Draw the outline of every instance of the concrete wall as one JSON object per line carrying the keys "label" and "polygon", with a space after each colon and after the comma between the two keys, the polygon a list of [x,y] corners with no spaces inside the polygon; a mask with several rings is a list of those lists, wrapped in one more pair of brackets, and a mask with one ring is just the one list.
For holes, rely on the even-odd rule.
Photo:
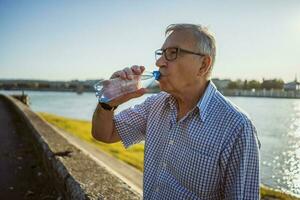
{"label": "concrete wall", "polygon": [[[118,173],[111,173],[110,165],[102,166],[84,151],[73,145],[54,128],[40,118],[40,117],[30,110],[30,108],[12,97],[0,95],[0,99],[3,99],[11,104],[16,112],[21,116],[24,122],[31,129],[32,135],[36,143],[36,148],[50,176],[56,184],[56,188],[62,193],[65,199],[74,199],[78,200],[85,199],[128,199],[133,200],[142,198],[141,193],[141,188],[138,190],[131,188],[129,182],[125,183],[121,176],[117,176]],[[113,158],[109,158],[110,161],[115,167],[124,169],[124,164]],[[143,178],[141,174],[135,174],[129,170],[132,168],[128,166],[129,171],[128,174],[133,173],[139,179]],[[126,168],[124,173],[127,173]]]}

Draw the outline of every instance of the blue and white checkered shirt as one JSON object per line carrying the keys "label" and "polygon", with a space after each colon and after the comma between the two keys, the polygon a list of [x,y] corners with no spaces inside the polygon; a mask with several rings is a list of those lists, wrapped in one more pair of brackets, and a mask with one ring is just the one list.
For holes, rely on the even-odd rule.
{"label": "blue and white checkered shirt", "polygon": [[176,120],[177,114],[176,101],[173,96],[163,92],[148,98],[141,104],[123,111],[113,117],[116,129],[126,148],[145,139],[144,180],[144,199],[156,199],[167,200],[192,199],[211,200],[226,199],[231,200],[240,199],[255,200],[259,199],[259,150],[256,130],[249,118],[236,106],[218,92],[216,88],[210,81],[202,98],[194,109],[190,111],[187,115],[178,121]]}

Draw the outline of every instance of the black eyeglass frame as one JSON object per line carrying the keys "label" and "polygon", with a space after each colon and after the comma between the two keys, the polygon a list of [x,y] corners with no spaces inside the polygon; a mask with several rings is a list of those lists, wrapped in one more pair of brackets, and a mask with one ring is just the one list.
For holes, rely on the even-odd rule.
{"label": "black eyeglass frame", "polygon": [[[163,57],[168,61],[173,61],[177,59],[179,53],[182,52],[189,54],[197,55],[201,56],[205,56],[205,54],[199,53],[198,53],[191,51],[178,47],[168,47],[170,48],[163,49],[159,49],[155,51],[155,59],[158,60],[157,55],[161,56],[165,56]],[[169,49],[174,49],[176,50],[176,54],[175,58],[171,59],[167,58],[166,54],[165,52]]]}

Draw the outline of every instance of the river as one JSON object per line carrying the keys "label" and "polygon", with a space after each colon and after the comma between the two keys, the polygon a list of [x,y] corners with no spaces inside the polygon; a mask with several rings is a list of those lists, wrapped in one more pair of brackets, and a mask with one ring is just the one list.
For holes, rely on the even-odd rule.
{"label": "river", "polygon": [[[261,142],[261,180],[265,185],[300,195],[300,99],[282,99],[246,97],[229,97],[230,100],[248,113],[253,120],[258,131],[258,135]],[[80,95],[70,92],[48,92],[26,91],[30,98],[30,106],[34,111],[41,112],[46,112],[77,119],[91,120],[93,112],[97,103],[93,93],[84,93]],[[149,94],[137,99],[132,100],[118,108],[118,112],[144,100]],[[20,94],[20,91],[0,91],[0,93],[11,94]]]}

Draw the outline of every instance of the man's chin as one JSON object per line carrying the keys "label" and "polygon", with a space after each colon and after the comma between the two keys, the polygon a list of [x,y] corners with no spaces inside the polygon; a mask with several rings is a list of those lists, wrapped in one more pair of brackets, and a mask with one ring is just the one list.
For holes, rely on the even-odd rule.
{"label": "man's chin", "polygon": [[158,81],[160,82],[164,81],[167,77],[166,75],[161,75]]}

